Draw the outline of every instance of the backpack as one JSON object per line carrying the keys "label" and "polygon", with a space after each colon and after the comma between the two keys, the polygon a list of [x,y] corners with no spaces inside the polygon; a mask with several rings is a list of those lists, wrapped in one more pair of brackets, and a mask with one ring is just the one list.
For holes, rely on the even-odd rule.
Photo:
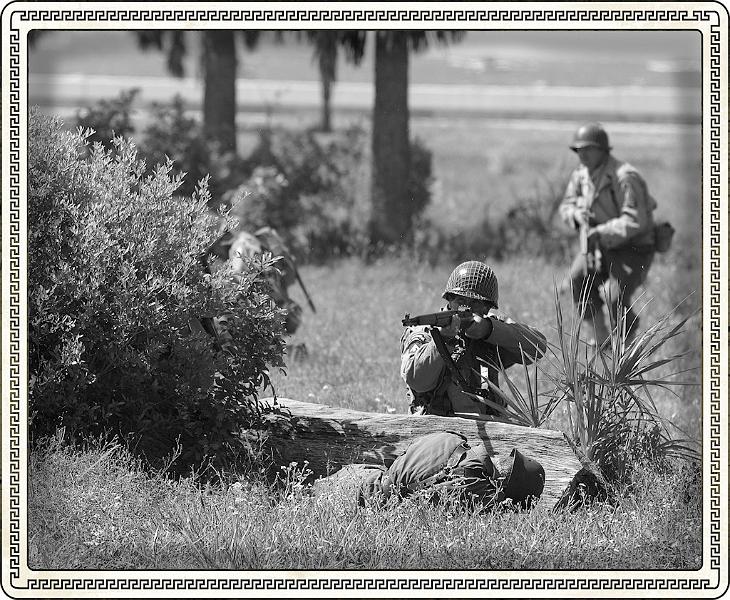
{"label": "backpack", "polygon": [[387,469],[379,469],[371,473],[363,482],[358,491],[358,504],[364,507],[369,499],[380,505],[392,497],[405,498],[419,492],[424,493],[430,501],[435,502],[447,497],[455,497],[457,501],[471,505],[492,506],[508,499],[525,508],[530,506],[534,498],[539,498],[543,490],[545,477],[543,467],[535,461],[525,457],[515,449],[503,462],[501,470],[495,466],[488,454],[484,444],[470,445],[464,435],[450,431],[427,434],[416,439]]}

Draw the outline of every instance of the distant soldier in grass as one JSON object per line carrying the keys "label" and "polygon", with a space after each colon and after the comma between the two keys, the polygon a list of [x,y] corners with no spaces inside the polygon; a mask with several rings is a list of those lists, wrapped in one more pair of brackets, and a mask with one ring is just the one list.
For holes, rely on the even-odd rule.
{"label": "distant soldier in grass", "polygon": [[[613,157],[607,133],[599,123],[590,123],[580,127],[575,133],[571,148],[578,156],[580,165],[572,174],[559,210],[562,220],[573,228],[581,230],[581,251],[572,263],[569,276],[572,286],[573,300],[593,330],[593,343],[601,345],[610,334],[603,312],[604,303],[608,308],[610,322],[613,327],[618,307],[626,310],[627,337],[631,338],[637,330],[639,318],[631,308],[631,296],[645,280],[654,256],[655,240],[653,212],[657,204],[649,194],[645,181],[634,167]],[[589,286],[585,302],[581,302],[581,291],[584,285]]]}
{"label": "distant soldier in grass", "polygon": [[[546,339],[539,331],[526,325],[519,324],[498,312],[498,282],[493,270],[483,262],[469,261],[458,265],[449,277],[443,295],[447,303],[440,313],[404,319],[404,324],[416,323],[406,329],[401,339],[401,375],[407,385],[411,402],[410,413],[450,416],[460,413],[493,414],[498,400],[489,390],[489,383],[483,388],[483,372],[493,385],[498,386],[498,371],[500,365],[506,368],[517,363],[532,362],[542,356],[546,348]],[[427,318],[445,314],[445,323]],[[444,311],[456,311],[452,315]]]}
{"label": "distant soldier in grass", "polygon": [[[314,312],[315,308],[299,276],[294,258],[277,232],[272,227],[263,227],[253,233],[243,230],[224,233],[206,252],[206,257],[213,255],[222,261],[230,260],[234,273],[241,273],[245,271],[248,263],[254,256],[269,252],[278,260],[264,275],[267,281],[269,295],[276,305],[285,311],[284,328],[287,334],[293,335],[301,324],[302,307],[289,297],[288,288],[296,282],[300,283],[310,307]],[[225,341],[227,336],[225,317],[220,317],[207,324],[206,330],[214,328],[216,337]],[[290,350],[290,356],[301,357],[307,353],[305,344],[296,344]]]}
{"label": "distant soldier in grass", "polygon": [[275,257],[280,257],[274,267],[265,274],[272,299],[278,307],[284,309],[286,315],[284,324],[285,330],[289,335],[294,334],[301,324],[302,307],[289,297],[288,290],[297,280],[297,271],[294,259],[279,234],[272,227],[263,227],[252,234],[245,231],[238,231],[231,240],[228,256],[235,272],[242,272],[253,256],[269,252]]}

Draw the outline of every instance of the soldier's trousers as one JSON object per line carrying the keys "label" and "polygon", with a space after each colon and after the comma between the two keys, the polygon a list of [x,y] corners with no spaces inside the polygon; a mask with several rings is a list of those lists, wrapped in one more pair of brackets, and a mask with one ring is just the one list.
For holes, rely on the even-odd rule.
{"label": "soldier's trousers", "polygon": [[[639,320],[636,312],[631,309],[631,298],[639,286],[644,283],[654,256],[653,248],[627,247],[622,249],[602,250],[601,262],[597,269],[586,264],[586,257],[580,253],[573,261],[570,271],[573,299],[578,308],[587,315],[597,319],[601,317],[602,305],[607,304],[611,326],[615,327],[618,308],[626,309],[627,338],[636,332]],[[581,292],[583,284],[589,286],[585,306],[581,302]]]}

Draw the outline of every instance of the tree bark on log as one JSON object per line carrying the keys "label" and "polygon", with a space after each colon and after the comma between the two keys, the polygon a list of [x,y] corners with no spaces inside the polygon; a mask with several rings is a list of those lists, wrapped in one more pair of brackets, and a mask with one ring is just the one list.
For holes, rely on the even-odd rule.
{"label": "tree bark on log", "polygon": [[504,458],[515,448],[529,457],[537,460],[544,467],[546,479],[542,497],[544,502],[554,506],[571,486],[575,477],[584,466],[561,431],[524,427],[482,416],[464,417],[418,416],[371,413],[280,398],[278,403],[291,413],[294,427],[290,437],[278,435],[271,440],[276,452],[276,458],[280,465],[296,461],[301,467],[306,460],[315,477],[326,477],[348,465],[367,464],[389,466],[395,458],[401,454],[416,437],[437,431],[453,431],[465,435],[471,445],[483,443],[495,463]]}

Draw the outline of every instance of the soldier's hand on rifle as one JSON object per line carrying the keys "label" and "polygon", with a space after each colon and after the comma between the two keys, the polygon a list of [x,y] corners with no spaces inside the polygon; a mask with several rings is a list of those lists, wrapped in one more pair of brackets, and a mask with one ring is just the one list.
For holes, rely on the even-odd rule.
{"label": "soldier's hand on rifle", "polygon": [[474,322],[466,329],[465,334],[468,337],[474,339],[483,339],[489,337],[491,334],[493,329],[493,325],[491,321],[487,316],[483,317],[475,313],[473,317]]}
{"label": "soldier's hand on rifle", "polygon": [[579,208],[574,211],[573,218],[577,227],[588,227],[593,225],[595,217],[593,213],[589,209],[585,208]]}
{"label": "soldier's hand on rifle", "polygon": [[447,338],[452,338],[456,336],[460,329],[461,323],[461,319],[457,314],[451,317],[451,321],[449,325],[443,327],[439,327],[438,329],[442,337]]}

